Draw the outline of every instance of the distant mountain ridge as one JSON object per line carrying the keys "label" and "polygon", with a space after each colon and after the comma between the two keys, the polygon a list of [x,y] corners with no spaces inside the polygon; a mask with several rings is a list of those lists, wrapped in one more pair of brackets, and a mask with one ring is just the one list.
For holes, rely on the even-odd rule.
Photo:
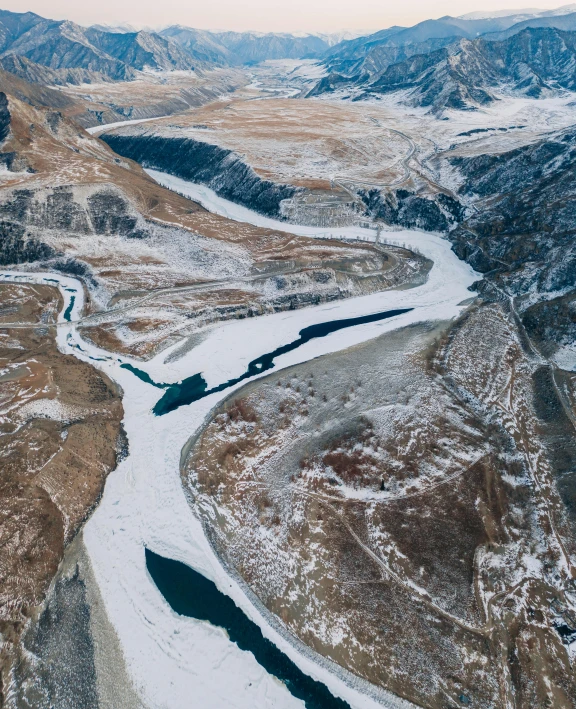
{"label": "distant mountain ridge", "polygon": [[324,62],[330,71],[344,73],[351,70],[363,73],[362,61],[378,48],[385,47],[404,47],[408,45],[420,45],[431,40],[455,41],[459,38],[473,39],[484,34],[503,31],[524,20],[524,15],[509,15],[511,16],[481,19],[465,19],[447,16],[437,19],[429,19],[410,27],[392,27],[352,41],[345,41],[333,47],[327,52]]}
{"label": "distant mountain ridge", "polygon": [[33,13],[15,13],[0,10],[0,65],[5,69],[27,80],[40,83],[77,83],[99,81],[129,80],[135,78],[136,72],[144,69],[167,70],[190,70],[203,68],[203,62],[168,38],[152,33],[143,31],[126,33],[106,32],[96,28],[84,28],[70,21],[56,21],[43,18]]}
{"label": "distant mountain ridge", "polygon": [[270,59],[283,59],[320,58],[329,48],[329,36],[305,35],[296,35],[283,33],[232,32],[234,31],[217,32],[202,30],[179,26],[173,26],[162,30],[160,34],[173,40],[189,51],[193,51],[207,57],[211,57],[210,61],[236,66],[258,63]]}
{"label": "distant mountain ridge", "polygon": [[510,9],[505,9],[498,11],[480,11],[472,12],[459,16],[459,19],[484,19],[509,16],[526,16],[526,19],[533,17],[557,16],[576,12],[576,2],[550,10],[544,10],[536,8]]}
{"label": "distant mountain ridge", "polygon": [[[412,27],[392,27],[365,37],[339,43],[326,52],[323,62],[329,73],[312,91],[312,96],[349,85],[366,87],[377,80],[391,65],[408,60],[412,57],[431,53],[446,47],[457,46],[461,39],[475,40],[479,37],[492,40],[503,40],[518,34],[528,28],[548,27],[568,31],[576,31],[576,3],[548,11],[533,9],[515,11],[487,12],[478,12],[456,17],[445,16],[436,20],[425,20]],[[458,51],[449,50],[450,55]]]}
{"label": "distant mountain ridge", "polygon": [[199,30],[177,25],[175,25],[162,30],[162,36],[169,38],[176,43],[186,51],[194,54],[203,60],[209,62],[219,65],[225,65],[229,63],[231,59],[231,55],[228,49],[213,36],[210,32],[203,30]]}
{"label": "distant mountain ridge", "polygon": [[175,25],[158,32],[143,30],[137,31],[129,25],[110,26],[98,25],[86,28],[67,20],[50,20],[31,12],[19,13],[0,10],[0,67],[26,80],[37,83],[54,84],[132,80],[143,70],[202,70],[210,66],[237,66],[253,64],[270,59],[321,57],[344,33],[332,35],[214,31],[199,30]]}
{"label": "distant mountain ridge", "polygon": [[576,6],[574,6],[575,12],[555,16],[547,16],[530,18],[516,24],[506,30],[485,35],[486,39],[504,39],[520,32],[527,28],[540,28],[545,27],[554,28],[566,31],[576,31]]}

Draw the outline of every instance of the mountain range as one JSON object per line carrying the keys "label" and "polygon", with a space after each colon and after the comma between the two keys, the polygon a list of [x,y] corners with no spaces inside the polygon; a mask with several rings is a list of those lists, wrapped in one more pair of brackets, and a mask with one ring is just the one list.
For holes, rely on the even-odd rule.
{"label": "mountain range", "polygon": [[70,21],[57,21],[45,19],[33,13],[14,13],[0,10],[0,64],[4,69],[30,81],[44,83],[75,83],[133,79],[136,72],[148,68],[159,70],[179,69],[186,70],[202,68],[202,63],[171,40],[154,33],[138,32],[121,34],[106,32],[93,28],[84,28]]}
{"label": "mountain range", "polygon": [[528,27],[555,27],[566,30],[576,30],[576,4],[548,11],[528,10],[512,11],[512,10],[493,13],[472,13],[458,17],[445,16],[438,19],[429,19],[410,27],[395,26],[363,37],[341,42],[327,51],[324,57],[324,62],[329,71],[350,76],[368,74],[372,76],[383,69],[389,64],[398,61],[393,52],[386,53],[383,49],[403,48],[407,56],[432,51],[455,41],[459,38],[473,39],[488,34],[490,39],[502,39],[517,33]]}
{"label": "mountain range", "polygon": [[254,64],[270,59],[320,57],[329,47],[327,39],[314,35],[296,36],[291,34],[244,32],[212,32],[184,27],[178,25],[169,27],[161,31],[161,36],[171,39],[195,56],[220,65],[239,65]]}
{"label": "mountain range", "polygon": [[190,70],[201,71],[210,66],[237,66],[257,63],[269,59],[320,57],[347,33],[331,35],[243,32],[213,32],[175,25],[158,32],[143,30],[137,31],[129,26],[109,27],[105,25],[96,25],[86,28],[67,20],[59,21],[44,18],[32,12],[20,13],[0,11],[0,68],[28,81],[50,85],[132,80],[143,70]]}
{"label": "mountain range", "polygon": [[[32,12],[20,13],[0,11],[0,68],[30,82],[46,85],[78,84],[133,80],[143,71],[193,70],[199,72],[211,67],[250,65],[272,59],[296,59],[309,58],[321,60],[329,73],[310,90],[310,97],[346,87],[356,96],[410,89],[409,102],[441,111],[444,107],[466,108],[491,101],[490,87],[506,82],[526,95],[537,96],[550,89],[571,87],[572,41],[568,34],[576,29],[576,5],[569,5],[552,11],[526,10],[471,14],[424,21],[408,28],[396,26],[365,36],[340,41],[342,34],[305,34],[211,31],[173,25],[159,31],[137,30],[128,25],[113,27],[98,25],[86,28],[67,20],[57,21],[44,18]],[[541,42],[547,45],[543,57],[536,56]],[[541,34],[524,34],[527,29],[539,29]]]}
{"label": "mountain range", "polygon": [[493,102],[495,98],[491,90],[504,88],[517,94],[538,98],[551,94],[559,88],[573,90],[576,85],[576,33],[549,28],[529,29],[502,41],[471,40],[461,39],[454,45],[389,66],[367,89],[370,93],[383,94],[401,90],[408,90],[408,103],[416,106],[431,107],[434,113],[447,108],[465,110]]}
{"label": "mountain range", "polygon": [[437,24],[436,37],[427,37],[421,32],[411,32],[411,37],[418,40],[400,44],[400,37],[408,37],[404,32],[390,35],[379,44],[373,44],[365,55],[365,45],[356,46],[356,60],[348,49],[338,55],[346,58],[335,61],[334,55],[326,60],[327,68],[339,66],[342,72],[332,71],[315,85],[307,94],[312,97],[346,88],[354,99],[403,91],[403,102],[413,106],[427,107],[437,114],[448,108],[467,110],[496,101],[495,91],[503,91],[535,98],[551,95],[564,89],[573,90],[575,85],[576,49],[576,13],[555,17],[535,18],[533,27],[530,21],[523,21],[502,32],[486,34],[477,38],[441,36],[446,30],[444,23]]}

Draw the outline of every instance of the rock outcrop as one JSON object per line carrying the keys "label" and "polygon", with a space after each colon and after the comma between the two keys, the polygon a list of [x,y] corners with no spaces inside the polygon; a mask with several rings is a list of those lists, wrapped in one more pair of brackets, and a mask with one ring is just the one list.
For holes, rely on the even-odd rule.
{"label": "rock outcrop", "polygon": [[531,292],[552,293],[575,287],[576,279],[576,220],[576,130],[569,128],[530,145],[498,155],[482,155],[470,158],[456,158],[451,161],[465,179],[459,191],[464,198],[487,201],[478,211],[450,234],[456,253],[493,281],[502,284],[518,295]]}
{"label": "rock outcrop", "polygon": [[462,220],[464,211],[462,206],[457,200],[441,192],[435,195],[420,196],[403,188],[391,193],[380,192],[377,188],[367,192],[361,190],[360,195],[365,204],[368,215],[387,224],[433,231],[445,232],[455,224]]}
{"label": "rock outcrop", "polygon": [[139,162],[144,166],[164,171],[189,181],[205,184],[221,196],[261,213],[282,219],[281,202],[292,197],[298,192],[298,188],[288,185],[275,183],[262,178],[232,151],[216,145],[188,138],[167,138],[151,135],[125,135],[110,133],[101,137],[115,152]]}

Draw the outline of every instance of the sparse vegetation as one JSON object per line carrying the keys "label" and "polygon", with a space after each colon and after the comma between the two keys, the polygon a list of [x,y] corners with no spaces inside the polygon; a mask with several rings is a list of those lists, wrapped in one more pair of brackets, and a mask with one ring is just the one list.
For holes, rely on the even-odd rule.
{"label": "sparse vegetation", "polygon": [[[523,659],[509,676],[500,656],[503,637],[517,632],[502,605],[526,554],[535,554],[547,568],[557,568],[562,556],[550,540],[553,530],[537,512],[542,502],[529,482],[521,440],[507,431],[487,407],[494,393],[502,391],[512,369],[523,383],[521,360],[505,315],[493,306],[472,309],[454,328],[414,326],[341,354],[329,355],[329,370],[319,361],[247,385],[238,398],[255,411],[256,427],[240,432],[233,421],[216,416],[187,460],[184,480],[193,489],[200,513],[219,512],[206,518],[219,553],[242,574],[262,601],[298,636],[356,673],[426,707],[443,709],[446,693],[457,701],[463,690],[479,708],[500,706],[498,697],[507,683],[532,697],[541,696],[544,684]],[[546,637],[542,666],[558,691],[563,693],[567,677],[553,668],[567,658],[543,595],[552,591],[546,576],[526,583],[521,593],[546,621],[522,620],[523,638]],[[215,466],[229,446],[243,442],[236,455]],[[526,427],[529,397],[522,395],[519,412]],[[346,628],[338,643],[330,638],[331,627]],[[417,627],[418,643],[411,643],[406,627]],[[406,670],[413,662],[424,663],[418,676]],[[274,513],[267,513],[263,500],[273,496]],[[350,381],[343,373],[353,368],[362,372]],[[327,411],[326,401],[336,399],[341,404]],[[413,354],[399,359],[393,354],[406,349]],[[274,547],[266,540],[274,529]],[[476,356],[484,365],[469,366]],[[318,622],[317,607],[322,607],[322,623]],[[311,396],[312,371],[316,396]],[[288,584],[292,601],[286,602]]]}

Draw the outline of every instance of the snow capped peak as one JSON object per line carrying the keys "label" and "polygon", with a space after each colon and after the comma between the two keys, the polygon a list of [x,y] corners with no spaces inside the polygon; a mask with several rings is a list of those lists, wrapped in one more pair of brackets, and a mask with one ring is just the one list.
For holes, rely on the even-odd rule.
{"label": "snow capped peak", "polygon": [[100,24],[92,25],[91,28],[99,30],[105,32],[117,34],[135,33],[139,31],[134,25],[127,23],[121,23],[114,25],[104,24]]}
{"label": "snow capped peak", "polygon": [[478,11],[472,12],[458,16],[457,19],[470,20],[492,19],[497,18],[513,16],[521,16],[526,18],[539,16],[545,11],[537,8],[525,8],[523,9],[505,9],[497,11]]}
{"label": "snow capped peak", "polygon": [[555,16],[568,14],[576,12],[576,2],[550,10],[545,10],[537,8],[509,9],[486,11],[476,11],[461,15],[456,19],[471,20],[491,19],[507,17],[515,17],[520,18],[519,21],[536,17]]}

